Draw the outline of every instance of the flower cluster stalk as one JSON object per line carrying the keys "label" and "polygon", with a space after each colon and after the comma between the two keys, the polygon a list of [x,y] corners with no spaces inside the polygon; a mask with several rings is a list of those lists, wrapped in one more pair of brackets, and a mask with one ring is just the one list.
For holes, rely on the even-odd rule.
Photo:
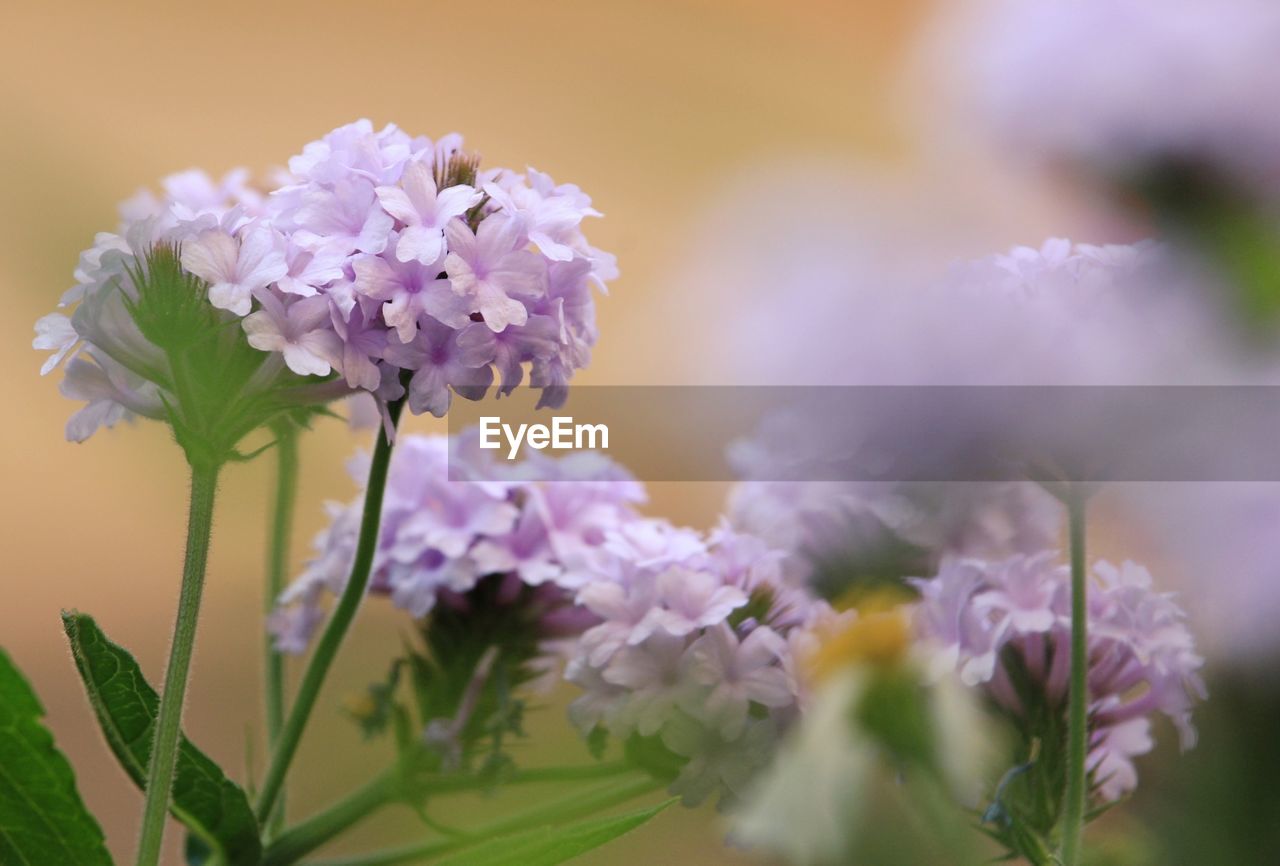
{"label": "flower cluster stalk", "polygon": [[397,424],[404,405],[403,399],[388,403],[390,430],[379,433],[370,467],[357,550],[346,587],[319,641],[301,680],[296,697],[272,754],[257,805],[257,817],[265,825],[271,817],[281,794],[286,776],[328,671],[365,595],[376,548],[383,500],[393,446],[390,434]]}
{"label": "flower cluster stalk", "polygon": [[1062,866],[1076,866],[1079,860],[1087,794],[1086,761],[1088,743],[1087,716],[1087,593],[1085,527],[1086,521],[1086,496],[1078,490],[1070,490],[1067,497],[1071,582],[1071,667],[1068,716],[1067,786],[1062,841]]}
{"label": "flower cluster stalk", "polygon": [[[283,423],[276,428],[276,453],[277,467],[270,541],[267,566],[264,608],[267,617],[271,614],[286,583],[297,489],[298,463],[298,439],[296,430],[291,424]],[[264,648],[264,700],[268,754],[275,750],[284,726],[284,658],[275,648],[273,639],[268,634]],[[278,804],[267,827],[272,836],[282,828],[285,816],[283,789]]]}
{"label": "flower cluster stalk", "polygon": [[183,576],[174,633],[151,748],[142,825],[136,863],[140,866],[155,866],[159,861],[176,764],[184,700],[192,656],[207,563],[217,482],[220,464],[192,464],[188,531]]}

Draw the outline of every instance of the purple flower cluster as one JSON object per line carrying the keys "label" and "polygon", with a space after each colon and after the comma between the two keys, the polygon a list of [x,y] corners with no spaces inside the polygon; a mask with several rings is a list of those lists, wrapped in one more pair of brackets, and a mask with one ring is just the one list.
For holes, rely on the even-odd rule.
{"label": "purple flower cluster", "polygon": [[[389,473],[369,589],[419,619],[441,605],[462,605],[484,577],[503,575],[513,591],[524,585],[538,590],[537,603],[557,619],[545,632],[565,639],[547,658],[567,654],[566,678],[584,692],[571,704],[570,717],[585,735],[598,728],[616,738],[654,738],[682,764],[672,789],[694,804],[717,792],[740,793],[753,772],[769,759],[776,737],[798,711],[802,689],[796,661],[799,648],[811,639],[810,625],[831,611],[784,572],[786,553],[725,525],[708,535],[638,514],[634,506],[645,499],[644,488],[618,465],[591,451],[554,459],[537,452],[520,464],[507,464],[481,448],[475,431],[455,437],[400,436]],[[316,555],[282,596],[269,626],[281,651],[302,653],[324,617],[324,598],[342,593],[355,553],[364,500],[360,499],[328,505],[330,525],[315,538]],[[350,470],[357,482],[365,476],[362,458]]]}
{"label": "purple flower cluster", "polygon": [[1153,241],[1097,245],[1050,237],[1038,246],[1014,246],[1007,251],[956,264],[924,293],[901,304],[891,302],[883,325],[896,329],[881,336],[879,347],[901,360],[901,381],[917,384],[1024,385],[1143,385],[1219,381],[1242,374],[1232,342],[1216,327],[1204,294],[1211,287],[1204,274],[1174,248]]}
{"label": "purple flower cluster", "polygon": [[159,353],[129,320],[129,303],[138,295],[133,279],[146,252],[162,244],[180,249],[182,268],[208,284],[208,301],[230,321],[239,320],[250,346],[276,356],[297,377],[326,377],[330,397],[360,388],[388,401],[406,395],[411,411],[444,415],[454,393],[477,399],[492,384],[496,370],[503,393],[520,385],[529,364],[530,383],[554,403],[575,370],[587,365],[596,337],[593,292],[618,273],[612,256],[589,245],[580,227],[585,218],[600,215],[578,186],[554,183],[545,173],[481,167],[455,134],[436,141],[410,136],[391,124],[379,131],[362,119],[307,145],[267,195],[247,183],[247,171],[232,172],[218,184],[196,170],[166,179],[162,198],[143,193],[121,206],[123,222],[117,234],[100,234],[81,260],[74,286],[61,305],[79,304],[72,317],[57,313],[38,322],[35,346],[55,352],[45,373],[83,342],[85,359],[69,363],[66,393],[90,401],[89,414],[74,419],[69,434],[78,440],[130,413],[160,417],[165,377]]}
{"label": "purple flower cluster", "polygon": [[671,789],[692,806],[713,795],[740,796],[754,773],[768,761],[781,731],[798,711],[801,694],[795,651],[809,623],[828,608],[786,582],[782,572],[782,554],[759,539],[722,527],[707,537],[653,520],[622,527],[609,544],[616,556],[610,570],[580,590],[577,600],[601,621],[582,635],[567,669],[567,678],[585,691],[571,706],[571,719],[585,733],[600,729],[617,738],[657,738],[681,763]]}
{"label": "purple flower cluster", "polygon": [[[1169,595],[1154,591],[1149,571],[1129,561],[1118,567],[1100,560],[1092,567],[1088,600],[1088,702],[1090,749],[1086,763],[1097,795],[1103,802],[1117,799],[1137,787],[1137,774],[1132,760],[1152,749],[1151,716],[1160,711],[1178,728],[1183,749],[1195,744],[1195,731],[1190,722],[1191,705],[1206,693],[1198,671],[1202,665],[1182,611]],[[1053,551],[996,560],[950,558],[935,577],[913,581],[922,597],[916,613],[920,635],[937,647],[942,668],[955,668],[966,685],[981,686],[998,705],[1016,718],[1024,714],[1029,695],[1016,684],[1024,677],[1035,687],[1035,699],[1065,712],[1070,670],[1070,576]],[[1021,670],[1011,672],[1012,657]]]}
{"label": "purple flower cluster", "polygon": [[[143,275],[145,254],[159,244],[178,245],[205,232],[242,223],[262,207],[263,197],[247,184],[248,173],[234,170],[217,183],[201,171],[191,170],[165,178],[163,198],[144,191],[121,205],[121,223],[116,233],[98,233],[92,247],[82,253],[74,275],[76,284],[61,297],[60,306],[72,312],[48,314],[37,322],[34,348],[53,352],[40,371],[46,375],[66,359],[65,378],[60,389],[68,397],[88,404],[72,416],[67,425],[67,439],[81,442],[98,429],[137,416],[164,419],[167,405],[176,404],[172,391],[173,374],[164,351],[144,336],[129,309],[138,299],[137,279]],[[248,280],[274,279],[272,261],[263,259],[263,251],[254,237],[234,259]],[[256,379],[256,386],[266,391],[277,381],[278,368],[269,364]]]}
{"label": "purple flower cluster", "polygon": [[[483,576],[511,575],[524,584],[564,594],[566,598],[589,581],[612,555],[607,549],[608,538],[619,528],[640,519],[633,506],[644,499],[644,489],[614,463],[592,452],[557,460],[548,457],[538,469],[538,484],[513,477],[499,481],[489,468],[475,473],[488,481],[450,480],[450,474],[467,476],[467,459],[480,452],[473,442],[455,438],[452,461],[447,437],[400,436],[390,467],[369,591],[391,597],[392,603],[417,619],[426,616],[442,597],[456,597],[471,590]],[[330,525],[315,539],[316,554],[299,578],[285,590],[269,626],[282,652],[301,653],[324,616],[322,604],[325,594],[341,595],[355,555],[364,496],[347,503],[328,503]],[[350,469],[357,483],[367,476],[363,459],[356,459]]]}
{"label": "purple flower cluster", "polygon": [[[531,170],[527,175],[501,168],[480,169],[478,159],[465,153],[457,134],[434,141],[411,137],[392,125],[377,132],[364,120],[335,130],[288,162],[293,178],[269,197],[265,225],[288,264],[287,280],[274,286],[275,305],[265,304],[245,322],[255,346],[276,352],[299,346],[297,373],[337,369],[351,387],[398,397],[401,370],[412,373],[408,394],[411,411],[444,415],[452,392],[474,397],[490,385],[496,368],[504,393],[522,382],[524,363],[532,363],[531,384],[557,390],[587,361],[596,337],[592,291],[617,274],[613,257],[590,246],[581,231],[582,220],[599,214],[578,186],[554,183],[547,175]],[[244,312],[260,287],[239,284],[232,308]],[[194,271],[212,282],[223,275],[201,261]],[[208,242],[225,245],[226,238],[212,235]],[[298,342],[310,334],[310,350]]]}

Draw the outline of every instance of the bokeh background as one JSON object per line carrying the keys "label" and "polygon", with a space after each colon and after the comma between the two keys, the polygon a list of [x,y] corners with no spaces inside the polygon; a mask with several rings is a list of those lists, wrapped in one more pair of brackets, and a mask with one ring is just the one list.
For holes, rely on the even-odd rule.
{"label": "bokeh background", "polygon": [[[456,129],[491,163],[533,166],[584,187],[607,217],[589,226],[593,243],[618,254],[623,276],[600,306],[602,338],[585,384],[732,383],[745,375],[716,348],[769,287],[757,277],[794,264],[769,239],[813,225],[829,243],[849,243],[884,264],[918,268],[1071,231],[1081,223],[1077,202],[1004,179],[991,165],[920,132],[911,72],[930,5],[920,1],[612,0],[601,2],[312,3],[26,3],[7,6],[0,64],[0,287],[6,308],[0,354],[9,394],[0,440],[1,643],[35,682],[59,743],[79,771],[81,791],[122,861],[132,853],[141,798],[104,749],[65,648],[57,611],[74,607],[90,613],[159,680],[176,600],[185,509],[185,466],[160,424],[103,432],[81,447],[64,442],[62,428],[73,407],[37,371],[42,358],[30,350],[31,325],[70,283],[78,252],[116,222],[115,204],[163,175],[197,165],[217,174],[235,165],[269,169],[332,127],[363,116],[432,137]],[[259,684],[261,590],[270,460],[261,460],[226,472],[185,727],[192,738],[226,768],[262,767]],[[294,816],[310,812],[367,777],[383,756],[383,744],[366,744],[337,708],[343,695],[380,676],[405,624],[388,606],[369,605],[340,657],[297,762],[289,805]],[[342,461],[370,438],[331,420],[305,438],[295,564],[323,520],[322,500],[352,495]],[[656,841],[690,864],[747,862],[724,845],[714,812],[674,810],[590,862],[651,864]],[[720,485],[655,485],[651,510],[697,526],[712,523],[724,491]],[[334,852],[410,840],[416,819],[393,809],[348,836]],[[531,724],[538,750],[583,755],[562,719],[563,699],[553,694]],[[803,349],[803,339],[759,346],[764,361]],[[913,247],[902,239],[917,230],[945,240]],[[501,805],[475,799],[458,808],[483,812]]]}

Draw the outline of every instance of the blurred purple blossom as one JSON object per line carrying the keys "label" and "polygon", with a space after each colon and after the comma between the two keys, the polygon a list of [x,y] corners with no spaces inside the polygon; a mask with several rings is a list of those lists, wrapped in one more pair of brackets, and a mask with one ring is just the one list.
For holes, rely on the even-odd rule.
{"label": "blurred purple blossom", "polygon": [[577,600],[600,620],[580,637],[565,676],[584,691],[571,705],[570,716],[585,735],[598,727],[616,738],[653,737],[683,762],[671,789],[692,806],[713,795],[731,798],[742,794],[749,779],[768,760],[781,732],[799,711],[803,692],[794,651],[804,632],[831,611],[822,601],[788,583],[782,569],[782,554],[761,541],[723,526],[705,536],[658,521],[640,521],[623,525],[606,546],[615,554],[578,593]]}
{"label": "blurred purple blossom", "polygon": [[[913,581],[922,596],[916,615],[921,636],[938,650],[937,668],[956,668],[966,685],[981,686],[996,703],[1017,719],[1026,713],[1028,699],[1065,713],[1069,680],[1070,596],[1068,572],[1052,551],[1000,560],[948,559],[935,577]],[[1190,720],[1192,704],[1206,694],[1199,672],[1203,663],[1185,623],[1186,616],[1169,595],[1156,592],[1149,571],[1130,561],[1118,566],[1099,560],[1091,569],[1088,602],[1088,673],[1090,744],[1088,763],[1099,798],[1112,802],[1132,790],[1138,781],[1133,759],[1153,748],[1149,721],[1156,712],[1166,715],[1178,729],[1183,749],[1195,745],[1195,731]],[[1036,690],[1032,696],[1015,685],[1023,674]],[[1015,653],[1022,672],[1009,672],[1009,653]]]}
{"label": "blurred purple blossom", "polygon": [[958,82],[967,123],[986,124],[996,138],[1024,157],[1083,168],[1124,184],[1171,166],[1205,171],[1248,195],[1275,195],[1280,189],[1280,122],[1274,110],[1274,94],[1280,86],[1280,70],[1274,60],[1280,33],[1280,8],[1266,0],[1036,0],[992,0],[958,7],[940,29],[948,62],[936,71],[943,81]]}

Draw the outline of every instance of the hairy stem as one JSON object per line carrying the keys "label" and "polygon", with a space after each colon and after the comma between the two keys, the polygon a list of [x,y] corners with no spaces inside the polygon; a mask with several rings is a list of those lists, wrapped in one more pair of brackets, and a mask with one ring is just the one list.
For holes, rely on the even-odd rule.
{"label": "hairy stem", "polygon": [[[257,804],[257,817],[264,825],[272,813],[305,728],[327,674],[365,595],[378,538],[383,499],[393,444],[384,431],[380,430],[370,466],[360,531],[354,560],[346,586],[312,655],[299,685],[298,691],[272,755]],[[403,407],[403,399],[388,404],[392,428],[396,425]]]}
{"label": "hairy stem", "polygon": [[1071,666],[1068,717],[1067,785],[1062,840],[1062,866],[1076,866],[1079,860],[1087,793],[1086,762],[1088,741],[1087,720],[1087,581],[1085,533],[1086,515],[1086,497],[1081,491],[1071,491],[1067,498],[1071,583]]}
{"label": "hairy stem", "polygon": [[[289,557],[297,489],[298,465],[298,439],[296,430],[290,424],[280,424],[276,430],[276,452],[277,464],[271,532],[267,563],[264,608],[266,615],[270,616],[285,585],[289,566]],[[264,699],[268,753],[275,750],[284,725],[284,656],[275,649],[272,638],[268,634],[264,648]],[[285,796],[283,787],[278,802],[267,823],[268,834],[274,835],[282,829],[285,817]]]}
{"label": "hairy stem", "polygon": [[517,833],[541,826],[568,823],[587,818],[659,789],[663,784],[648,776],[637,777],[585,791],[470,829],[464,837],[445,839],[347,858],[317,862],[313,866],[392,866],[396,864],[417,863],[460,850],[499,836]]}
{"label": "hairy stem", "polygon": [[155,866],[159,860],[176,764],[184,699],[190,668],[207,563],[217,482],[220,464],[203,465],[193,464],[185,561],[176,621],[150,753],[143,818],[136,863],[140,866]]}

